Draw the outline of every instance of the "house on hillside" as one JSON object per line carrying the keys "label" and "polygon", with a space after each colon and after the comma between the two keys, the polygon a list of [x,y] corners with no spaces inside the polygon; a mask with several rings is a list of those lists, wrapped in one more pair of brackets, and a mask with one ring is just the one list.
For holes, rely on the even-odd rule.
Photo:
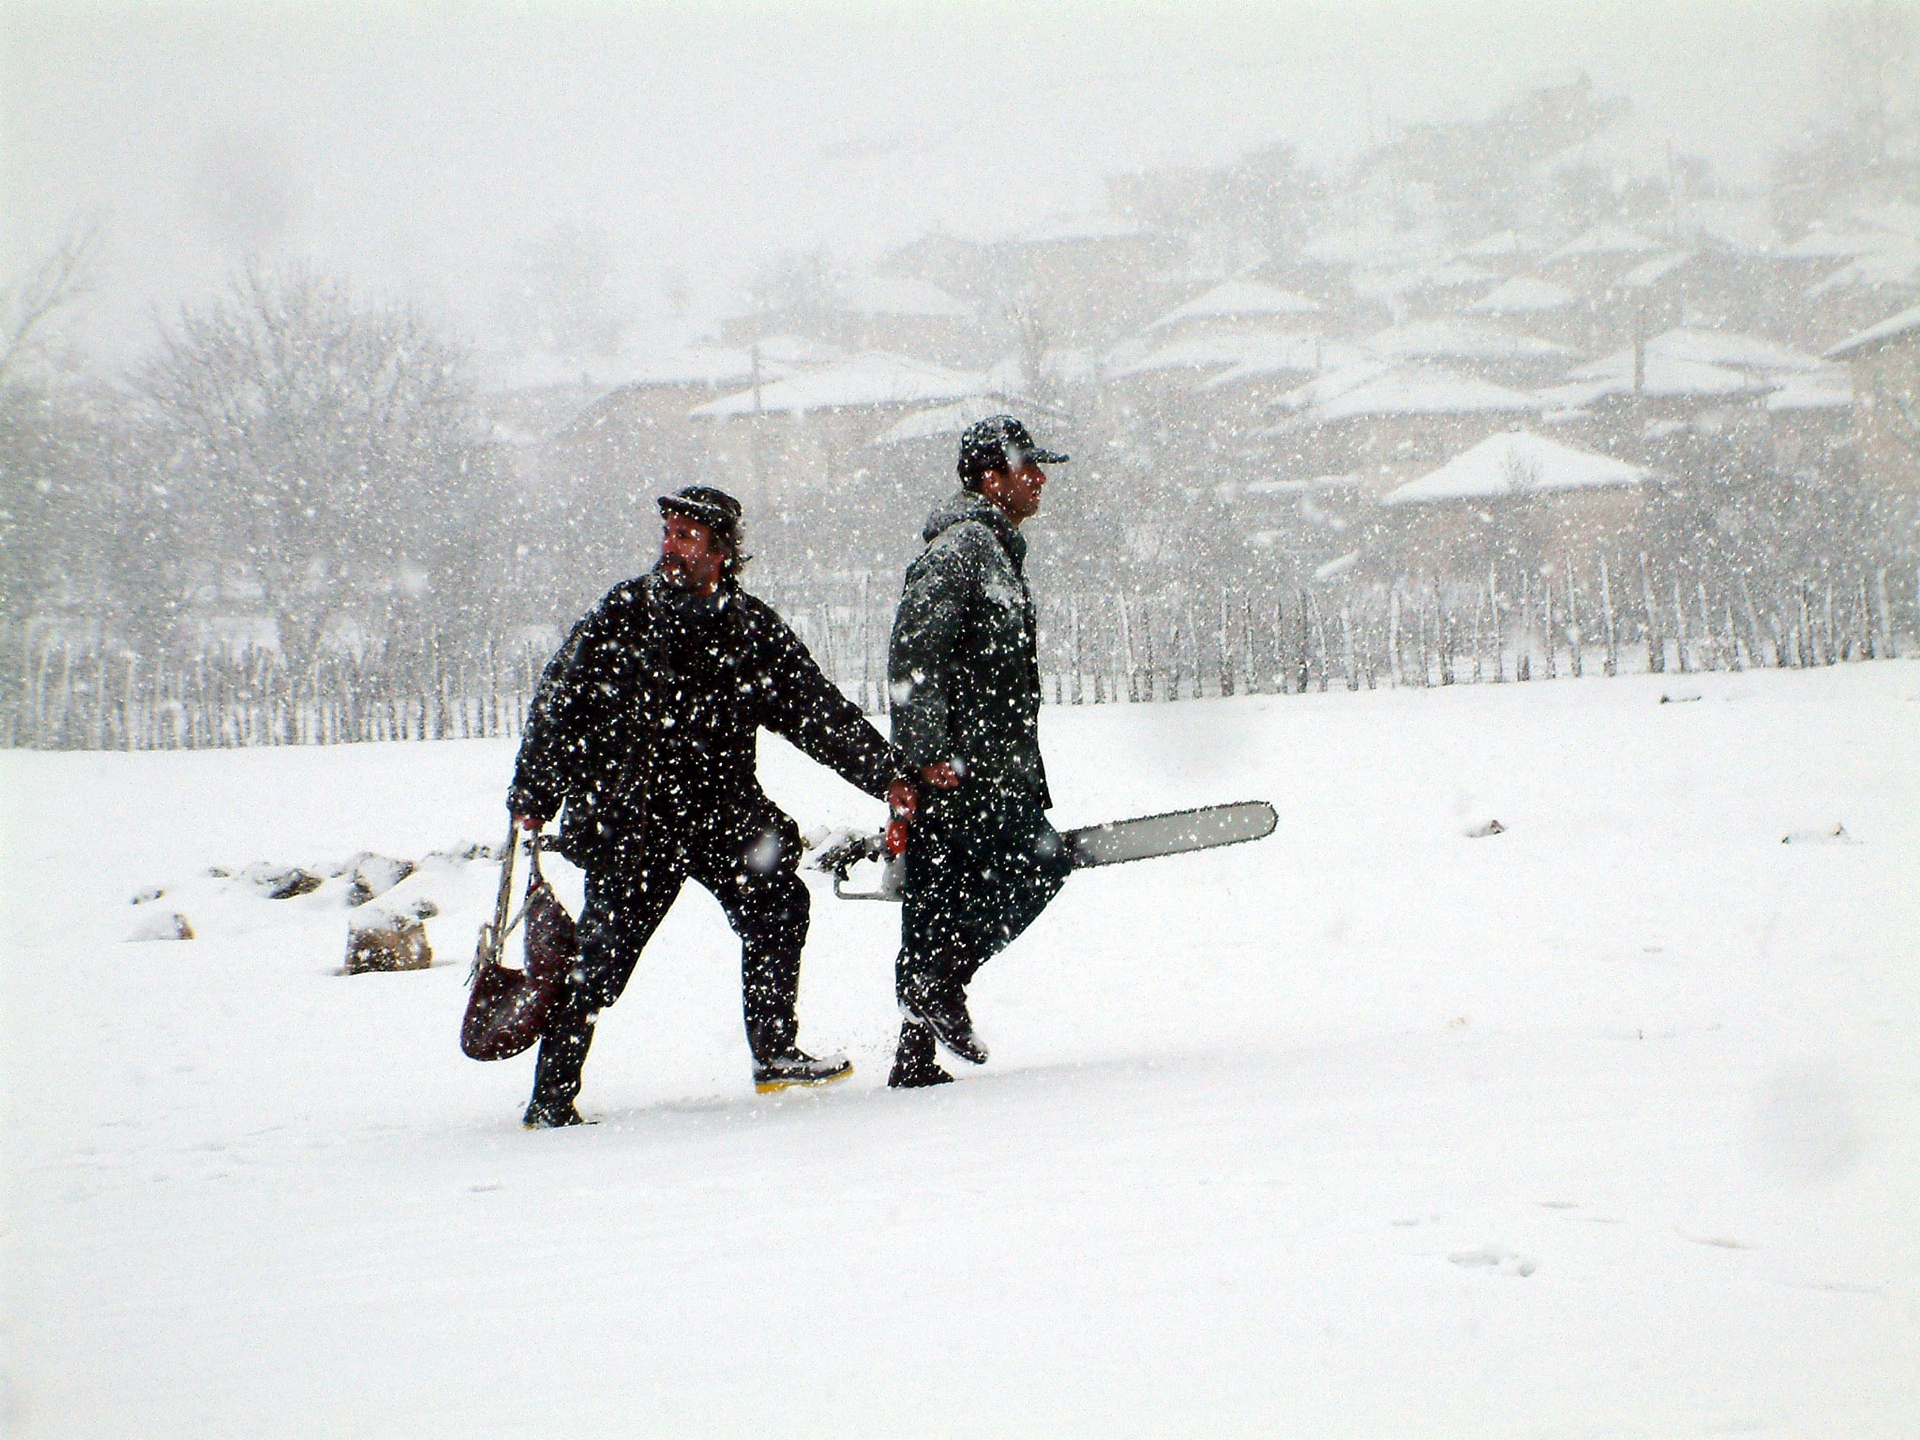
{"label": "house on hillside", "polygon": [[1463,301],[1488,292],[1505,278],[1501,273],[1459,260],[1378,270],[1356,269],[1349,279],[1355,296],[1386,314],[1395,326],[1457,309]]}
{"label": "house on hillside", "polygon": [[1541,404],[1533,395],[1434,365],[1373,360],[1319,378],[1282,397],[1274,409],[1291,417],[1259,433],[1267,445],[1271,473],[1278,477],[1336,474],[1357,474],[1370,495],[1383,494],[1451,454],[1535,416]]}
{"label": "house on hillside", "polygon": [[1680,468],[1701,463],[1701,455],[1737,449],[1768,454],[1782,467],[1825,466],[1841,441],[1849,390],[1845,375],[1815,355],[1754,334],[1679,327],[1570,371],[1565,384],[1539,392],[1564,432],[1646,462]]}
{"label": "house on hillside", "polygon": [[977,364],[1004,339],[982,324],[975,307],[927,280],[889,275],[868,275],[834,282],[829,293],[809,296],[805,304],[773,309],[760,308],[728,317],[721,324],[721,337],[735,349],[766,348],[769,334],[793,334],[825,349],[848,353],[880,349],[942,364]]}
{"label": "house on hillside", "polygon": [[881,569],[910,560],[914,539],[911,522],[947,482],[947,477],[903,469],[904,453],[872,446],[874,438],[918,411],[987,397],[998,411],[1025,403],[997,392],[1003,388],[990,372],[952,370],[884,352],[867,352],[830,364],[797,372],[754,389],[744,388],[691,408],[687,417],[700,432],[710,469],[702,477],[738,495],[747,506],[756,551],[788,575],[817,569],[823,556],[868,558]]}
{"label": "house on hillside", "polygon": [[1540,232],[1510,228],[1489,234],[1461,251],[1458,258],[1484,268],[1496,270],[1508,278],[1513,278],[1523,273],[1539,259],[1558,248],[1557,244]]}
{"label": "house on hillside", "polygon": [[1739,248],[1705,237],[1693,248],[1663,252],[1633,266],[1620,275],[1609,303],[1620,313],[1611,326],[1617,336],[1622,324],[1645,335],[1679,326],[1713,330],[1763,329],[1799,340],[1809,324],[1810,301],[1791,268],[1774,253]]}
{"label": "house on hillside", "polygon": [[1020,326],[1047,347],[1105,349],[1168,308],[1170,287],[1187,291],[1187,282],[1155,280],[1174,272],[1183,248],[1178,240],[1137,222],[1099,214],[1044,218],[1012,236],[983,243],[978,252],[979,275],[972,294],[1010,312]]}
{"label": "house on hillside", "polygon": [[[689,409],[744,387],[774,383],[803,368],[791,360],[778,362],[745,349],[706,346],[665,353],[626,365],[618,384],[568,392],[569,404],[508,412],[524,420],[538,418],[540,427],[513,430],[507,450],[531,505],[554,507],[563,515],[594,518],[592,526],[582,526],[575,567],[609,581],[631,571],[636,559],[657,545],[658,518],[651,497],[711,474],[717,463],[710,432],[688,420]],[[786,356],[806,355],[809,347],[781,342],[768,347]]]}
{"label": "house on hillside", "polygon": [[1863,483],[1890,501],[1889,521],[1904,529],[1904,547],[1912,551],[1917,510],[1920,506],[1920,305],[1901,312],[1841,342],[1827,352],[1827,359],[1848,364],[1852,375],[1853,417],[1859,468]]}
{"label": "house on hillside", "polygon": [[834,309],[832,341],[851,352],[886,351],[953,366],[980,365],[991,358],[998,341],[981,322],[975,308],[927,281],[870,275],[845,284]]}
{"label": "house on hillside", "polygon": [[1583,299],[1569,288],[1528,273],[1518,273],[1458,310],[1459,316],[1515,326],[1531,334],[1580,350],[1588,344],[1593,328]]}
{"label": "house on hillside", "polygon": [[1571,347],[1474,318],[1453,316],[1395,326],[1369,336],[1358,343],[1369,355],[1385,361],[1440,364],[1467,375],[1505,385],[1529,388],[1561,377],[1581,356]]}
{"label": "house on hillside", "polygon": [[1393,570],[1480,576],[1490,565],[1504,568],[1517,562],[1524,571],[1557,565],[1568,552],[1589,553],[1630,542],[1640,520],[1651,470],[1520,429],[1496,434],[1379,497],[1382,516],[1372,543],[1377,559]]}

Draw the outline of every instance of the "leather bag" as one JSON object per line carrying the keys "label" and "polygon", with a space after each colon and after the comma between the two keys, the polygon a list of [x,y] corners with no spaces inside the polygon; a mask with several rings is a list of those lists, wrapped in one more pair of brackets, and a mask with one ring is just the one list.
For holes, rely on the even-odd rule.
{"label": "leather bag", "polygon": [[[548,1013],[579,953],[577,928],[540,869],[540,836],[527,840],[530,863],[526,896],[520,916],[508,922],[518,835],[509,832],[493,921],[481,927],[461,1035],[461,1049],[472,1059],[487,1061],[509,1058],[525,1051],[539,1039]],[[515,970],[500,963],[506,938],[523,917],[526,925],[523,966]]]}

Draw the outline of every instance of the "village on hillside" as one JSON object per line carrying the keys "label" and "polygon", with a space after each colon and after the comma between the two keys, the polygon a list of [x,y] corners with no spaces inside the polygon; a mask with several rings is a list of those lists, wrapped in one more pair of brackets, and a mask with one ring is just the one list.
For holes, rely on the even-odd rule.
{"label": "village on hillside", "polygon": [[1897,176],[1837,193],[1797,222],[1780,194],[1728,195],[1668,143],[1644,154],[1646,138],[1577,75],[1525,93],[1480,126],[1415,128],[1334,193],[1274,149],[1225,168],[1110,177],[1105,213],[1042,217],[1006,239],[924,235],[852,277],[798,264],[703,344],[627,357],[548,387],[533,366],[488,399],[528,483],[648,518],[630,477],[707,477],[745,497],[768,569],[797,590],[865,577],[889,586],[917,547],[917,518],[943,489],[959,431],[995,411],[1019,412],[1074,453],[1047,516],[1055,567],[1086,591],[1153,594],[1222,585],[1290,593],[1337,575],[1345,586],[1556,571],[1570,554],[1803,573],[1912,554],[1920,439],[1912,395],[1920,300],[1920,208]]}
{"label": "village on hillside", "polygon": [[[1011,411],[1068,454],[1032,531],[1047,655],[1060,697],[1185,693],[1404,678],[1401,631],[1422,633],[1419,674],[1453,678],[1456,653],[1499,679],[1607,634],[1611,667],[1628,634],[1653,663],[1774,663],[1896,649],[1920,636],[1920,166],[1888,149],[1780,157],[1768,188],[1742,192],[1575,73],[1527,87],[1480,121],[1411,126],[1334,182],[1277,145],[1225,165],[1110,176],[1100,213],[1035,214],[1009,235],[924,234],[851,273],[822,252],[785,256],[719,321],[632,325],[596,348],[530,345],[490,356],[472,402],[480,435],[445,486],[425,488],[372,525],[382,544],[337,562],[325,614],[308,604],[311,664],[350,662],[363,689],[407,670],[413,692],[452,694],[454,664],[522,697],[565,625],[610,584],[646,566],[658,541],[653,496],[693,480],[723,486],[746,504],[752,587],[789,613],[842,685],[877,708],[890,605],[928,509],[950,491],[956,437],[974,419]],[[137,560],[170,594],[149,652],[189,636],[226,654],[289,633],[258,566],[199,555],[177,564],[150,550]],[[76,566],[9,616],[22,655],[57,637],[102,639]],[[453,566],[465,590],[458,615],[429,615],[435,580]],[[11,734],[46,726],[43,701],[21,693]],[[435,540],[425,509],[455,513],[454,537]]]}

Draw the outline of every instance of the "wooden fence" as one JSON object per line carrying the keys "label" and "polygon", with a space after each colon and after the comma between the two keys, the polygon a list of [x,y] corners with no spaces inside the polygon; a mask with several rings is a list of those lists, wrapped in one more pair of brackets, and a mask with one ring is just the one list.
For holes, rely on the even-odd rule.
{"label": "wooden fence", "polygon": [[[1745,576],[1669,568],[1658,580],[1643,556],[1623,574],[1605,558],[1563,565],[1552,577],[1489,575],[1476,585],[1455,580],[1366,587],[1335,582],[1289,592],[1229,588],[1152,596],[1084,591],[1043,599],[1040,619],[1044,698],[1059,704],[1166,702],[1200,697],[1534,681],[1597,674],[1799,668],[1920,654],[1920,574],[1896,586],[1883,568],[1755,586]],[[405,665],[335,654],[294,675],[271,649],[143,656],[94,645],[21,639],[9,664],[0,657],[0,744],[13,748],[154,750],[517,736],[545,655],[487,647],[478,657],[425,667],[416,648]],[[885,711],[885,652],[894,598],[876,586],[852,585],[830,598],[796,591],[773,597],[831,678],[870,714]]]}

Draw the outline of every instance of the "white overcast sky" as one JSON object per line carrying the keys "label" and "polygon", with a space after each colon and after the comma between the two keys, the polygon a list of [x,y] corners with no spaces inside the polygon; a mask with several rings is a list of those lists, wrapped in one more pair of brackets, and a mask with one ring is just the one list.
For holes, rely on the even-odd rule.
{"label": "white overcast sky", "polygon": [[[1769,147],[1817,108],[1817,3],[1657,3],[1021,4],[460,4],[32,5],[0,0],[5,222],[0,255],[12,275],[80,212],[105,212],[112,241],[106,285],[94,303],[87,340],[104,357],[143,348],[159,315],[218,284],[247,246],[263,238],[370,288],[420,297],[477,327],[521,240],[563,219],[604,230],[633,301],[656,307],[662,271],[680,270],[709,307],[770,252],[825,243],[850,261],[936,226],[984,235],[1047,212],[1097,207],[1101,175],[1165,162],[1212,163],[1281,139],[1329,167],[1401,121],[1484,113],[1532,74],[1576,66],[1634,101],[1639,122],[1738,177],[1756,175]],[[261,203],[235,211],[233,176]]]}

